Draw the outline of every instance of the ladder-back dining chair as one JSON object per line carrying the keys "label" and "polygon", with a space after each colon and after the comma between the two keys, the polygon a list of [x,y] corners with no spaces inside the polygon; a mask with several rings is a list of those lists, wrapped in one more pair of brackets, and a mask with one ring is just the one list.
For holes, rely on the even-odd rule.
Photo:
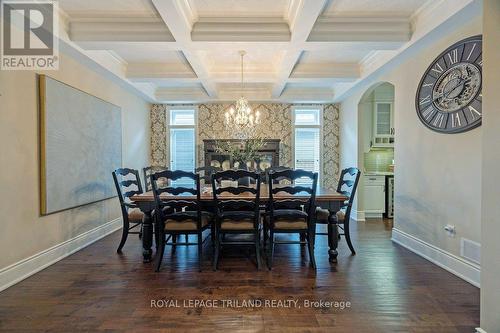
{"label": "ladder-back dining chair", "polygon": [[[143,193],[143,191],[138,170],[126,168],[119,168],[112,172],[113,177],[119,200],[121,209],[123,222],[122,236],[117,251],[120,254],[129,234],[139,234],[140,239],[142,235],[142,229],[144,214],[137,206],[129,199],[134,195]],[[141,229],[140,231],[129,231],[139,226]]]}
{"label": "ladder-back dining chair", "polygon": [[[279,171],[271,171],[268,175],[269,200],[264,223],[264,243],[267,248],[267,238],[269,241],[268,267],[272,270],[275,244],[307,244],[310,258],[311,266],[316,270],[316,264],[314,254],[314,235],[315,221],[314,217],[315,209],[315,202],[318,174],[303,170],[283,170]],[[305,234],[305,240],[293,241],[275,241],[275,235],[280,233],[296,233],[300,235]],[[291,199],[286,199],[280,198],[280,193],[297,196]],[[287,179],[291,184],[276,184],[278,179]]]}
{"label": "ladder-back dining chair", "polygon": [[223,170],[219,167],[209,166],[205,166],[203,167],[199,167],[195,169],[196,173],[200,174],[200,180],[202,180],[205,185],[211,185],[211,180],[212,174]]}
{"label": "ladder-back dining chair", "polygon": [[[254,245],[256,254],[257,269],[261,268],[260,245],[260,197],[261,177],[260,173],[243,170],[226,170],[212,175],[212,185],[213,197],[216,205],[215,250],[213,266],[214,270],[217,270],[221,247],[227,245]],[[226,238],[226,234],[249,234],[253,235],[253,241],[243,241]],[[254,185],[246,186],[222,186],[224,180],[234,183],[246,178],[255,183]]]}
{"label": "ladder-back dining chair", "polygon": [[[203,236],[203,232],[211,226],[212,214],[206,211],[203,211],[200,202],[200,179],[198,174],[178,170],[176,171],[165,170],[160,172],[155,173],[150,176],[155,203],[156,221],[159,242],[156,266],[156,271],[159,272],[162,262],[165,245],[171,245],[173,253],[177,245],[197,245],[198,249],[198,267],[201,272],[202,268],[202,249],[204,241]],[[157,183],[160,178],[167,178],[168,184],[172,184],[180,179],[187,179],[193,181],[195,187],[171,186],[159,187]],[[191,243],[187,240],[184,242],[177,242],[177,236],[182,234],[188,235],[191,234],[197,235],[197,242]]]}
{"label": "ladder-back dining chair", "polygon": [[168,168],[163,166],[149,166],[144,168],[143,169],[144,183],[145,187],[144,187],[146,192],[148,192],[152,190],[151,182],[150,178],[151,174],[163,171],[168,170]]}
{"label": "ladder-back dining chair", "polygon": [[[318,207],[316,210],[316,218],[318,224],[328,224],[328,233],[316,233],[320,235],[328,235],[330,248],[332,247],[333,228],[337,227],[343,230],[343,233],[339,233],[339,238],[343,235],[352,254],[355,255],[356,253],[353,246],[350,233],[350,218],[352,206],[361,173],[359,169],[352,167],[350,168],[342,169],[337,187],[337,192],[342,194],[348,197],[339,211],[330,211],[330,210]],[[336,258],[329,257],[330,261],[335,261]]]}

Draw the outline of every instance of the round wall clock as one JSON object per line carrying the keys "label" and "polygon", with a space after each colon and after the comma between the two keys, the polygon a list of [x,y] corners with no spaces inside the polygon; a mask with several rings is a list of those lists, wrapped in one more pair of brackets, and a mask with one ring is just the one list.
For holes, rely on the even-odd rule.
{"label": "round wall clock", "polygon": [[417,113],[421,121],[432,130],[444,133],[458,133],[467,131],[480,125],[482,117],[482,95],[481,91],[482,73],[482,36],[478,35],[459,41],[448,48],[437,57],[425,72],[419,84],[415,101]]}

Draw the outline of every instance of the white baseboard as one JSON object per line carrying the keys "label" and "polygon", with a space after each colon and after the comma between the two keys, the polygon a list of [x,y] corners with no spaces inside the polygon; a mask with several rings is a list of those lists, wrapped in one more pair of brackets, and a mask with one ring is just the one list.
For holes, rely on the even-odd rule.
{"label": "white baseboard", "polygon": [[375,218],[379,219],[383,218],[383,213],[369,213],[365,212],[365,218]]}
{"label": "white baseboard", "polygon": [[118,218],[86,232],[41,252],[4,268],[0,270],[0,291],[4,290],[51,265],[108,235],[122,227],[122,219]]}
{"label": "white baseboard", "polygon": [[393,227],[392,232],[392,241],[404,247],[457,276],[477,287],[480,287],[480,266],[466,260],[441,249]]}
{"label": "white baseboard", "polygon": [[480,328],[476,328],[476,333],[488,333],[486,331]]}
{"label": "white baseboard", "polygon": [[364,211],[360,211],[356,210],[352,209],[354,210],[351,210],[351,219],[360,222],[364,222],[365,220],[365,213]]}

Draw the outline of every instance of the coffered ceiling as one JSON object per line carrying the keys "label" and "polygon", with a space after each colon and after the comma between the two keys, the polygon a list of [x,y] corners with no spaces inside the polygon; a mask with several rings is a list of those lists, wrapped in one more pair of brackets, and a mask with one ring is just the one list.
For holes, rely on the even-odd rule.
{"label": "coffered ceiling", "polygon": [[[209,0],[58,0],[64,14],[66,32],[70,41],[87,52],[108,52],[124,69],[124,79],[156,102],[173,103],[198,102],[235,99],[242,93],[251,100],[269,100],[293,102],[332,102],[337,88],[359,80],[364,63],[377,51],[397,50],[410,40],[412,33],[412,18],[428,0]],[[245,84],[242,91],[240,85],[240,66],[238,50],[245,50]]]}

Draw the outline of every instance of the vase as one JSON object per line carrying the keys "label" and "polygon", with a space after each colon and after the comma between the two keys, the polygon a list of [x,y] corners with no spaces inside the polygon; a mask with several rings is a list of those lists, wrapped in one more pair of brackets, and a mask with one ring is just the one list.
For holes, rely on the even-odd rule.
{"label": "vase", "polygon": [[[238,186],[248,186],[250,185],[250,181],[249,177],[243,177],[239,179],[238,180]],[[239,163],[238,169],[248,171],[248,169],[246,163],[241,161]]]}

